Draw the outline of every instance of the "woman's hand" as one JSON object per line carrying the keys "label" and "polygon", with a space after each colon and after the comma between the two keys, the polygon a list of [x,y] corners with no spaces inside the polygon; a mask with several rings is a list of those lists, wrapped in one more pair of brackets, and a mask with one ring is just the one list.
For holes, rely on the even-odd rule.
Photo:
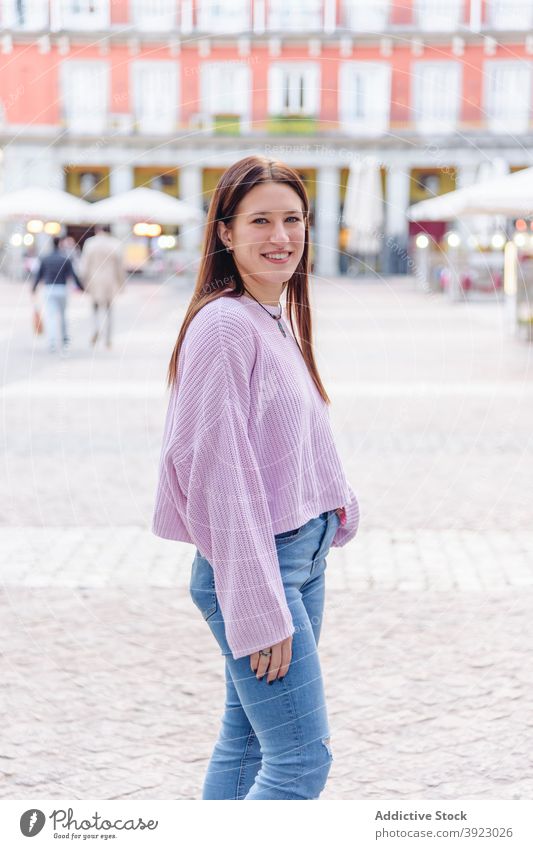
{"label": "woman's hand", "polygon": [[260,681],[267,672],[267,680],[269,684],[277,678],[282,679],[287,673],[292,656],[292,635],[271,647],[265,647],[264,650],[271,648],[271,656],[261,655],[259,651],[250,655],[250,663],[252,671],[256,673],[256,676]]}
{"label": "woman's hand", "polygon": [[346,511],[344,506],[335,509],[340,521],[340,525],[343,526],[346,524]]}

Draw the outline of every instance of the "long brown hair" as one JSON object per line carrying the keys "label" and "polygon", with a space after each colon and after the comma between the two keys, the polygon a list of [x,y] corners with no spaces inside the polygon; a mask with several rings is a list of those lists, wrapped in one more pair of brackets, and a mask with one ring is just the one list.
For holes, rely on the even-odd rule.
{"label": "long brown hair", "polygon": [[187,328],[195,314],[207,303],[220,297],[240,297],[246,291],[232,253],[228,253],[218,234],[218,222],[230,223],[242,198],[259,183],[278,182],[292,187],[302,201],[305,226],[304,250],[299,263],[287,284],[286,308],[291,328],[311,376],[322,398],[329,406],[330,400],[320,378],[315,361],[312,346],[312,325],[308,291],[309,238],[309,202],[305,187],[297,172],[282,162],[257,155],[252,155],[239,160],[226,170],[220,179],[211,198],[202,249],[202,257],[191,301],[187,309],[168,367],[167,386],[172,386],[177,379],[179,354]]}

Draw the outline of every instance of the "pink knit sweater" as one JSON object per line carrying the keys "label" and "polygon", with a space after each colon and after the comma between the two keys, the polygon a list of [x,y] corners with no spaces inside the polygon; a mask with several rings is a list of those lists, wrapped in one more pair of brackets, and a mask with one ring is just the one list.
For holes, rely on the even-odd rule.
{"label": "pink knit sweater", "polygon": [[274,319],[253,299],[222,296],[202,307],[189,324],[179,357],[177,385],[172,386],[165,424],[152,529],[159,537],[193,543],[213,567],[216,591],[225,624],[226,637],[235,660],[276,643],[295,633],[281,578],[274,534],[296,528],[325,511],[345,506],[347,524],[338,528],[332,546],[343,546],[356,535],[359,523],[359,506],[336,451],[327,406],[316,389],[289,325],[282,319],[287,336],[283,337]]}

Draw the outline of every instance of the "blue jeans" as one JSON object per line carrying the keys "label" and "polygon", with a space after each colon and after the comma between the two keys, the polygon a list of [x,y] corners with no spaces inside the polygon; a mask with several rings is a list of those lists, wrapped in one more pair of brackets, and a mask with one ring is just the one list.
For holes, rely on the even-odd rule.
{"label": "blue jeans", "polygon": [[197,551],[192,566],[190,585],[191,597],[207,622],[225,660],[226,701],[218,738],[209,763],[203,786],[202,799],[295,800],[317,799],[324,788],[332,761],[330,734],[321,669],[317,650],[324,608],[326,556],[340,521],[334,510],[328,510],[297,529],[277,534],[275,540],[283,583],[295,630],[292,641],[292,657],[287,674],[269,685],[265,676],[259,681],[251,669],[249,656],[234,660],[226,640],[224,622],[215,590],[214,575],[210,563]]}
{"label": "blue jeans", "polygon": [[45,292],[44,296],[45,328],[49,347],[59,347],[58,333],[60,332],[62,343],[65,343],[68,338],[66,318],[66,313],[67,293],[65,284],[46,284],[44,287]]}

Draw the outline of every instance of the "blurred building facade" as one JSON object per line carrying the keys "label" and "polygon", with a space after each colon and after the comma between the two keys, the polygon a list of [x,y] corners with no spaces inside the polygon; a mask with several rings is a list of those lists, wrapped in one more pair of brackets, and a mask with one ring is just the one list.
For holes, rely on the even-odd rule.
{"label": "blurred building facade", "polygon": [[[305,180],[311,199],[316,272],[326,275],[339,273],[339,225],[350,162],[369,153],[380,159],[385,206],[384,271],[405,271],[408,242],[422,224],[408,224],[405,213],[411,203],[474,182],[479,163],[503,156],[511,170],[533,164],[529,154],[533,141],[531,76],[533,51],[533,0],[232,0],[0,0],[0,141],[2,149],[2,191],[33,184],[56,186],[93,201],[143,184],[159,188],[205,209],[220,173],[235,159],[257,151],[294,165]],[[193,249],[197,234],[187,236]]]}

